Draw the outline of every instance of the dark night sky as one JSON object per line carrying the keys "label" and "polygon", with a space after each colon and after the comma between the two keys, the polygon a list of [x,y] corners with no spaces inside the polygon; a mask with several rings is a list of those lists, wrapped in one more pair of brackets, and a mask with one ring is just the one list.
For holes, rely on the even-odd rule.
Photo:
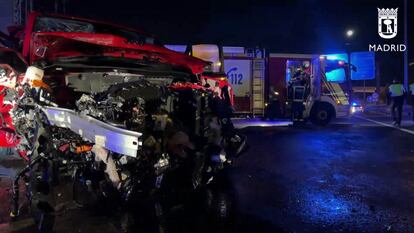
{"label": "dark night sky", "polygon": [[[402,1],[394,0],[360,0],[356,1],[320,0],[264,0],[250,1],[246,0],[177,1],[151,1],[123,0],[113,1],[91,0],[69,0],[68,5],[68,13],[113,21],[139,28],[157,35],[163,41],[167,43],[209,42],[222,41],[224,44],[250,46],[260,45],[269,48],[291,51],[302,51],[317,52],[314,50],[332,50],[340,48],[344,39],[344,30],[349,27],[355,28],[358,33],[356,38],[361,47],[366,48],[366,43],[377,39],[376,25],[377,21],[377,7],[400,7],[400,29],[402,29]],[[401,37],[394,42],[401,42]]]}
{"label": "dark night sky", "polygon": [[[255,46],[261,46],[272,52],[321,53],[344,51],[345,37],[344,33],[347,28],[353,28],[357,31],[350,47],[354,50],[367,50],[370,43],[403,43],[403,0],[397,0],[255,0],[165,1],[118,0],[114,1],[92,0],[66,0],[68,14],[100,19],[114,22],[138,28],[154,34],[163,42],[167,44],[212,43],[250,47]],[[386,41],[377,35],[377,7],[384,8],[392,8],[399,7],[399,35],[394,39]],[[391,65],[382,67],[390,73],[401,73],[401,65],[402,53],[379,54],[379,58]],[[409,27],[414,20],[414,2],[409,0]],[[414,32],[411,28],[410,38],[413,42]]]}

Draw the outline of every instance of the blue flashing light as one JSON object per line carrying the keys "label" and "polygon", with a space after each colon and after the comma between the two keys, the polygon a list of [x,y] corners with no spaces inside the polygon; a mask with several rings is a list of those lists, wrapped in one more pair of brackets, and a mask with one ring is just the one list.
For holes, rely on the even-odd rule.
{"label": "blue flashing light", "polygon": [[327,60],[336,60],[340,61],[338,60],[347,61],[348,59],[348,55],[345,53],[338,53],[336,54],[331,54],[321,55],[325,57],[326,57]]}
{"label": "blue flashing light", "polygon": [[339,55],[341,54],[333,54],[331,55],[326,55],[326,59],[329,60],[339,60],[343,57]]}
{"label": "blue flashing light", "polygon": [[355,101],[354,103],[353,101],[352,106],[357,106],[358,105]]}

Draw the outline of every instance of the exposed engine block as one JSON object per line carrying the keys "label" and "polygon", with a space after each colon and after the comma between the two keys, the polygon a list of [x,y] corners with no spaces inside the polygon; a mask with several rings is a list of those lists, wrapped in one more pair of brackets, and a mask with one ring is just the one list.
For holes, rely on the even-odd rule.
{"label": "exposed engine block", "polygon": [[[36,142],[31,147],[34,155],[45,156],[59,164],[70,164],[67,169],[75,169],[74,173],[79,172],[74,177],[82,176],[81,180],[74,180],[96,193],[107,193],[109,190],[100,190],[102,182],[109,183],[111,188],[115,188],[126,201],[139,198],[143,195],[152,195],[154,191],[163,189],[163,185],[174,184],[166,189],[177,188],[175,181],[171,183],[162,181],[166,176],[181,183],[183,189],[196,188],[204,184],[208,184],[215,172],[221,169],[226,161],[225,141],[217,113],[214,109],[214,95],[196,84],[166,82],[167,79],[153,79],[134,74],[130,79],[127,74],[83,73],[81,74],[67,74],[44,79],[51,88],[51,92],[41,89],[25,90],[28,94],[32,92],[35,94],[29,98],[33,103],[25,103],[16,112],[16,128],[20,131],[33,132],[30,142]],[[93,191],[90,185],[100,188]],[[42,128],[36,135],[36,128]],[[63,77],[65,82],[58,80]]]}

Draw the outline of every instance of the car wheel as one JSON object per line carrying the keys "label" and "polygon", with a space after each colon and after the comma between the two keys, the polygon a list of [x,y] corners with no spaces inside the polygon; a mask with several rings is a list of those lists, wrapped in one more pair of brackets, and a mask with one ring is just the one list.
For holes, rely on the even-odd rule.
{"label": "car wheel", "polygon": [[328,105],[326,104],[319,104],[313,111],[312,109],[311,119],[312,123],[322,126],[328,125],[332,118],[332,111]]}

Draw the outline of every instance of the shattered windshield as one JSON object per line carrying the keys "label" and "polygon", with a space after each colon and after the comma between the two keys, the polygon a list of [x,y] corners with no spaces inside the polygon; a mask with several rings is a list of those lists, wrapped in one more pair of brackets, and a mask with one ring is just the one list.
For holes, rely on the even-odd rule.
{"label": "shattered windshield", "polygon": [[162,45],[159,41],[152,36],[135,31],[121,28],[115,26],[98,23],[79,20],[50,17],[38,17],[35,24],[34,29],[35,32],[61,32],[84,33],[98,33],[116,35],[127,39],[129,43],[146,44]]}

